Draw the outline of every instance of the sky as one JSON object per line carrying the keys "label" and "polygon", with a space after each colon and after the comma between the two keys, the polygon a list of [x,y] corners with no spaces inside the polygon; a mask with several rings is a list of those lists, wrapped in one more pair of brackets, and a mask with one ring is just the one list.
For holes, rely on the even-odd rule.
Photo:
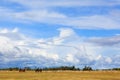
{"label": "sky", "polygon": [[41,67],[41,68],[45,67],[68,66],[75,66],[81,68],[85,66],[90,66],[94,68],[95,69],[100,69],[120,67],[120,0],[0,0],[0,68],[17,67]]}

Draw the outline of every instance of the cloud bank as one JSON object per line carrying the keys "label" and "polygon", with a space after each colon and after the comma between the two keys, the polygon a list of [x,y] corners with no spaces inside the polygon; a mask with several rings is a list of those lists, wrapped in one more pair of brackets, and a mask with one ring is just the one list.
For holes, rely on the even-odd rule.
{"label": "cloud bank", "polygon": [[[105,38],[87,38],[80,36],[77,35],[77,33],[75,33],[73,29],[69,28],[62,28],[58,29],[59,33],[59,35],[49,38],[44,39],[44,38],[37,39],[33,38],[29,38],[25,35],[21,33],[20,33],[18,28],[16,28],[12,30],[6,29],[1,29],[0,32],[0,67],[9,67],[13,66],[24,67],[28,66],[29,67],[45,67],[62,66],[66,66],[74,65],[77,67],[82,67],[86,65],[93,66],[91,67],[98,68],[109,68],[116,67],[120,66],[120,58],[119,51],[120,53],[119,46],[119,36],[115,37]],[[109,54],[109,56],[108,56],[104,54]],[[107,45],[111,45],[112,46],[107,46]],[[113,56],[114,54],[114,58]]]}

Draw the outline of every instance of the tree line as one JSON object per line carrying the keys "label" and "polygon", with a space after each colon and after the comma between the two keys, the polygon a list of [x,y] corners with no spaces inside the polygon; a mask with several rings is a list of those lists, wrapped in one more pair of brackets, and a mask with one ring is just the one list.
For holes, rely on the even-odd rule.
{"label": "tree line", "polygon": [[[82,69],[78,68],[74,67],[76,66],[61,66],[59,67],[53,67],[39,68],[40,69],[41,69],[45,71],[49,71],[62,70],[66,70],[79,71],[91,71],[100,70],[98,69],[93,69],[93,68],[89,66],[84,66]],[[1,68],[0,70],[6,70],[13,71],[17,71],[21,68],[17,67],[12,67],[8,68]],[[32,71],[36,70],[38,68],[25,67],[24,68],[25,70]],[[103,70],[115,70],[120,71],[120,68],[114,68],[110,69],[100,69]]]}

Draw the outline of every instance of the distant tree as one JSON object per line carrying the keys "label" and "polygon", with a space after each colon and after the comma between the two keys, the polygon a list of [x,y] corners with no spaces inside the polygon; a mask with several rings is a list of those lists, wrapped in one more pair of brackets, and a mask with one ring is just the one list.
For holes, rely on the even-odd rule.
{"label": "distant tree", "polygon": [[88,66],[85,66],[83,69],[83,71],[92,71],[92,68]]}
{"label": "distant tree", "polygon": [[9,68],[9,71],[12,71],[13,69],[14,68]]}
{"label": "distant tree", "polygon": [[43,68],[43,70],[81,70],[79,68],[75,68],[75,66],[60,66],[62,67],[57,67],[47,68]]}
{"label": "distant tree", "polygon": [[114,68],[111,70],[119,70],[120,72],[120,68]]}

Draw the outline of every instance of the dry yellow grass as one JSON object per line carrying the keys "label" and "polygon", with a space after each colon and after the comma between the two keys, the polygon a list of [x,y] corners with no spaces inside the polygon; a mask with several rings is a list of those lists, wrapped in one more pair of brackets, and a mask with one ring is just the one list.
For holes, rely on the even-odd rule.
{"label": "dry yellow grass", "polygon": [[93,71],[89,72],[88,70],[88,72],[78,71],[68,71],[52,72],[48,72],[36,73],[32,71],[23,72],[13,71],[0,71],[0,80],[120,80],[120,71]]}

